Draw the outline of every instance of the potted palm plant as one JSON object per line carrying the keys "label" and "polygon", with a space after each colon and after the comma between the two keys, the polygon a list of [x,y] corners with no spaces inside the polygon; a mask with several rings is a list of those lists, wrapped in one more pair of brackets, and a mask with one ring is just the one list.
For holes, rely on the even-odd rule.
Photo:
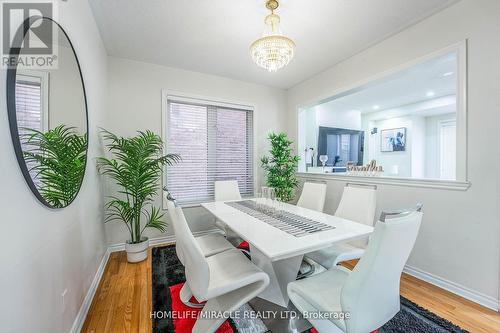
{"label": "potted palm plant", "polygon": [[114,158],[101,157],[96,160],[100,173],[113,179],[120,188],[118,192],[120,196],[111,196],[105,207],[107,211],[105,222],[119,221],[125,224],[130,234],[130,238],[126,243],[127,261],[132,262],[138,262],[146,259],[149,242],[148,238],[143,236],[145,228],[152,228],[164,232],[167,226],[160,208],[154,206],[153,201],[160,186],[159,181],[163,166],[174,164],[180,160],[180,156],[176,154],[163,154],[163,143],[160,137],[151,131],[139,132],[136,136],[128,138],[120,137],[106,130],[101,130],[107,149],[113,154]]}
{"label": "potted palm plant", "polygon": [[286,133],[271,133],[267,136],[271,144],[270,156],[265,156],[261,158],[261,164],[267,175],[267,185],[271,187],[275,188],[277,198],[282,201],[287,202],[293,200],[295,193],[295,189],[298,185],[298,181],[295,175],[300,157],[293,154],[293,150],[291,146],[293,142],[288,138]]}

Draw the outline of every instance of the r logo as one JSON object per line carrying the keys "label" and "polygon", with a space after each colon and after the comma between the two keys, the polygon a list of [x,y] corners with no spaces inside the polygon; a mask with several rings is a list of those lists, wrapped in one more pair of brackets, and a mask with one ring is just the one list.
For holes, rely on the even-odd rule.
{"label": "r logo", "polygon": [[[49,2],[2,2],[2,25],[3,30],[2,43],[3,54],[6,55],[10,53],[11,49],[19,54],[42,55],[49,55],[53,53],[53,26],[50,21],[37,19],[42,17],[53,18],[53,4]],[[24,29],[24,38],[20,38],[16,34],[20,33],[19,29]],[[35,18],[29,21],[28,18]]]}

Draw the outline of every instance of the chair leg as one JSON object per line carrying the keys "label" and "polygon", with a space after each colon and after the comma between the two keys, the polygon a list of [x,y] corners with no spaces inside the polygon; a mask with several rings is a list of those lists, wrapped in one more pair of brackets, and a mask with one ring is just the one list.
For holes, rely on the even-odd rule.
{"label": "chair leg", "polygon": [[304,257],[302,262],[301,265],[301,269],[303,265],[308,267],[308,270],[302,273],[299,269],[299,273],[297,277],[297,280],[303,279],[309,277],[315,273],[315,267],[313,263],[309,262],[309,259],[306,257]]}
{"label": "chair leg", "polygon": [[190,301],[193,296],[188,284],[184,283],[183,287],[181,288],[179,296],[182,303],[189,307],[194,308],[202,308],[206,305],[203,303],[204,304],[199,304],[190,302]]}
{"label": "chair leg", "polygon": [[[230,314],[255,297],[263,291],[268,286],[268,281],[261,280],[236,290],[212,299],[208,300],[205,306],[201,312],[193,328],[192,333],[214,333],[227,318],[218,314]],[[212,315],[217,313],[217,316]]]}
{"label": "chair leg", "polygon": [[226,231],[226,238],[233,246],[237,247],[243,240],[243,239],[239,237],[232,232],[230,231]]}
{"label": "chair leg", "polygon": [[302,315],[298,315],[289,319],[288,328],[288,332],[295,333],[305,332],[309,332],[312,325],[308,320],[304,319]]}

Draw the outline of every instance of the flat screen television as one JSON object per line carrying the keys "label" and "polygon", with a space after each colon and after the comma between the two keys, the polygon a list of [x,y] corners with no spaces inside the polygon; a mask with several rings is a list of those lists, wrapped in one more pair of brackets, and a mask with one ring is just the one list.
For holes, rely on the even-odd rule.
{"label": "flat screen television", "polygon": [[318,143],[317,165],[322,166],[320,159],[320,155],[327,155],[328,159],[325,165],[332,167],[345,167],[348,162],[354,162],[355,165],[363,165],[364,139],[364,131],[339,128],[325,127],[319,126]]}

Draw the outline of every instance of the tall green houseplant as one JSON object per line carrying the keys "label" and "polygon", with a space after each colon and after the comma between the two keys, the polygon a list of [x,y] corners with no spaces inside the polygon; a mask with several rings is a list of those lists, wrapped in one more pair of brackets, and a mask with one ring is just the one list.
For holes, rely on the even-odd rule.
{"label": "tall green houseplant", "polygon": [[101,157],[97,159],[98,168],[101,174],[108,176],[120,187],[120,197],[112,196],[106,205],[107,212],[105,221],[121,221],[126,225],[130,233],[131,244],[136,244],[142,242],[142,233],[147,228],[153,228],[165,232],[167,223],[162,220],[163,212],[152,204],[160,186],[160,178],[163,166],[171,165],[180,161],[180,156],[176,154],[163,155],[163,143],[160,137],[151,131],[139,132],[136,136],[128,138],[120,137],[106,130],[102,130],[103,138],[109,151],[113,154],[114,158]]}
{"label": "tall green houseplant", "polygon": [[36,182],[36,185],[41,195],[51,207],[57,208],[61,208],[65,207],[71,203],[79,191],[84,174],[86,165],[87,139],[87,134],[80,135],[77,131],[75,127],[69,127],[64,125],[60,125],[45,132],[27,128],[24,128],[25,133],[21,135],[21,140],[24,146],[23,153],[26,163],[30,168],[29,170]]}
{"label": "tall green houseplant", "polygon": [[261,158],[261,163],[263,168],[267,174],[267,185],[276,189],[276,196],[281,200],[286,202],[292,200],[295,194],[295,189],[298,185],[298,181],[295,175],[298,166],[299,156],[294,155],[291,146],[293,142],[288,138],[286,133],[270,133],[268,137],[271,144],[270,156],[265,156]]}

